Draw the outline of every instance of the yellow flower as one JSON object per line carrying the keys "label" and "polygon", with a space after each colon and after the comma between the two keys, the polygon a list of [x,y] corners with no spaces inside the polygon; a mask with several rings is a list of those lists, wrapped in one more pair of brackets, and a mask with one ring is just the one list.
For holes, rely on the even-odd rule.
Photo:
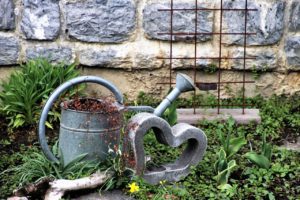
{"label": "yellow flower", "polygon": [[139,186],[134,182],[130,184],[129,183],[129,188],[130,188],[129,192],[132,193],[140,191],[139,190]]}

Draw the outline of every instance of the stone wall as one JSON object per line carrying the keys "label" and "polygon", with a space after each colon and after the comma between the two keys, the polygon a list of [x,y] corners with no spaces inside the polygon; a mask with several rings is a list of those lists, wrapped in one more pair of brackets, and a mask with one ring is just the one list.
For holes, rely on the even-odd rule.
{"label": "stone wall", "polygon": [[[131,98],[135,97],[140,90],[158,95],[164,95],[169,88],[156,83],[168,81],[169,71],[169,61],[157,57],[169,57],[170,45],[170,36],[158,34],[170,31],[170,12],[163,12],[157,10],[170,7],[170,0],[24,0],[0,0],[0,78],[4,79],[19,64],[36,57],[45,57],[54,62],[63,61],[67,63],[78,62],[82,67],[82,74],[99,75],[113,82],[125,93]],[[265,96],[273,94],[292,94],[300,92],[300,0],[248,0],[248,7],[257,9],[257,11],[249,12],[247,28],[248,32],[256,32],[256,35],[247,35],[247,57],[257,56],[257,60],[246,60],[246,80],[255,80],[255,84],[247,84],[246,93],[249,96],[259,93]],[[198,22],[197,31],[205,33],[220,31],[220,11],[200,11],[197,17]],[[202,34],[197,39],[198,56],[219,56],[219,35]],[[222,54],[229,57],[238,56],[243,56],[243,35],[223,35],[222,40]],[[222,60],[222,81],[241,81],[243,77],[243,60]],[[194,32],[194,25],[195,15],[193,11],[176,11],[173,18],[174,22],[173,32]],[[194,51],[193,36],[180,36],[174,36],[173,53],[174,57],[194,57]],[[244,12],[224,12],[222,32],[244,32]],[[218,60],[197,60],[197,81],[217,81],[217,73],[208,73],[212,67],[218,66]],[[173,73],[184,72],[193,76],[194,60],[173,60]],[[244,8],[245,0],[224,0],[223,8]],[[194,0],[174,0],[174,8],[195,8]],[[199,0],[199,8],[219,8],[220,0]],[[223,85],[222,96],[229,96],[238,91],[241,85],[233,84],[229,88]]]}

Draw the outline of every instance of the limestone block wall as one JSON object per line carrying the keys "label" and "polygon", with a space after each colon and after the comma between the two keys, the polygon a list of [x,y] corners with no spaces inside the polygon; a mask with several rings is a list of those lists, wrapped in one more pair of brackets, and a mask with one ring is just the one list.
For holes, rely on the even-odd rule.
{"label": "limestone block wall", "polygon": [[[163,8],[170,8],[170,0],[22,0],[0,0],[0,79],[4,79],[20,64],[37,57],[45,57],[54,62],[63,61],[67,63],[76,62],[82,66],[82,74],[98,75],[108,79],[114,83],[131,98],[135,98],[140,90],[158,95],[164,95],[169,87],[157,84],[167,80],[169,75],[169,61],[157,57],[168,57],[170,50],[170,37],[158,33],[170,31],[170,13],[157,11]],[[300,0],[248,0],[248,7],[257,9],[257,12],[249,12],[247,28],[248,32],[256,32],[256,35],[248,35],[247,40],[247,56],[257,56],[257,60],[246,60],[246,79],[256,83],[247,85],[245,93],[249,96],[260,93],[265,96],[269,96],[273,94],[289,94],[300,93]],[[219,32],[220,11],[200,11],[197,16],[198,21],[197,32]],[[219,35],[213,35],[203,34],[198,37],[198,56],[219,56]],[[224,35],[222,39],[222,56],[243,56],[243,35]],[[222,60],[222,81],[242,81],[243,60]],[[194,25],[195,15],[193,11],[179,11],[174,14],[174,32],[194,32]],[[194,55],[193,36],[174,36],[173,53],[174,57],[190,57]],[[223,19],[223,32],[244,32],[244,12],[224,12]],[[197,79],[203,81],[217,81],[217,73],[208,73],[212,67],[218,66],[218,60],[197,60]],[[172,73],[183,72],[193,75],[194,60],[174,60]],[[195,8],[195,0],[174,0],[174,8]],[[220,8],[220,0],[198,0],[200,8]],[[245,0],[224,0],[223,8],[244,8]],[[229,96],[227,86],[223,86],[222,96]],[[238,91],[240,85],[230,85],[233,91]]]}

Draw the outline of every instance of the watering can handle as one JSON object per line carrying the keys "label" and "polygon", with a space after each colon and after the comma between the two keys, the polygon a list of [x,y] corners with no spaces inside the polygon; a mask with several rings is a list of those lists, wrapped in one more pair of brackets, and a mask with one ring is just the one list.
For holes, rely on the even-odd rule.
{"label": "watering can handle", "polygon": [[39,141],[44,154],[50,161],[59,162],[57,158],[54,156],[49,147],[45,136],[45,123],[47,119],[48,114],[53,104],[57,99],[60,95],[62,93],[73,86],[81,83],[85,83],[87,82],[100,84],[108,89],[114,94],[116,99],[119,104],[123,104],[123,97],[121,93],[113,84],[106,80],[96,76],[82,76],[75,78],[68,81],[64,83],[54,90],[54,91],[48,99],[46,103],[43,108],[39,122],[38,131],[39,137]]}

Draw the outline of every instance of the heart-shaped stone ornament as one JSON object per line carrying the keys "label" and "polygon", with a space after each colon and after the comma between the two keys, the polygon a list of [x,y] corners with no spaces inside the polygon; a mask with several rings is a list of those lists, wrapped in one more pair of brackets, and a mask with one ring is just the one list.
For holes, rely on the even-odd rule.
{"label": "heart-shaped stone ornament", "polygon": [[[155,185],[161,181],[178,181],[188,175],[190,166],[198,164],[202,159],[205,153],[207,145],[207,138],[203,131],[195,127],[188,124],[180,123],[172,127],[163,119],[153,114],[147,113],[139,113],[131,118],[127,126],[124,143],[124,152],[132,152],[129,154],[131,162],[126,162],[128,167],[132,168],[136,174],[141,176],[148,182]],[[147,169],[145,160],[144,141],[143,141],[145,134],[152,128],[158,142],[175,148],[187,141],[187,145],[185,149],[179,157],[174,163],[167,163],[157,168]]]}

